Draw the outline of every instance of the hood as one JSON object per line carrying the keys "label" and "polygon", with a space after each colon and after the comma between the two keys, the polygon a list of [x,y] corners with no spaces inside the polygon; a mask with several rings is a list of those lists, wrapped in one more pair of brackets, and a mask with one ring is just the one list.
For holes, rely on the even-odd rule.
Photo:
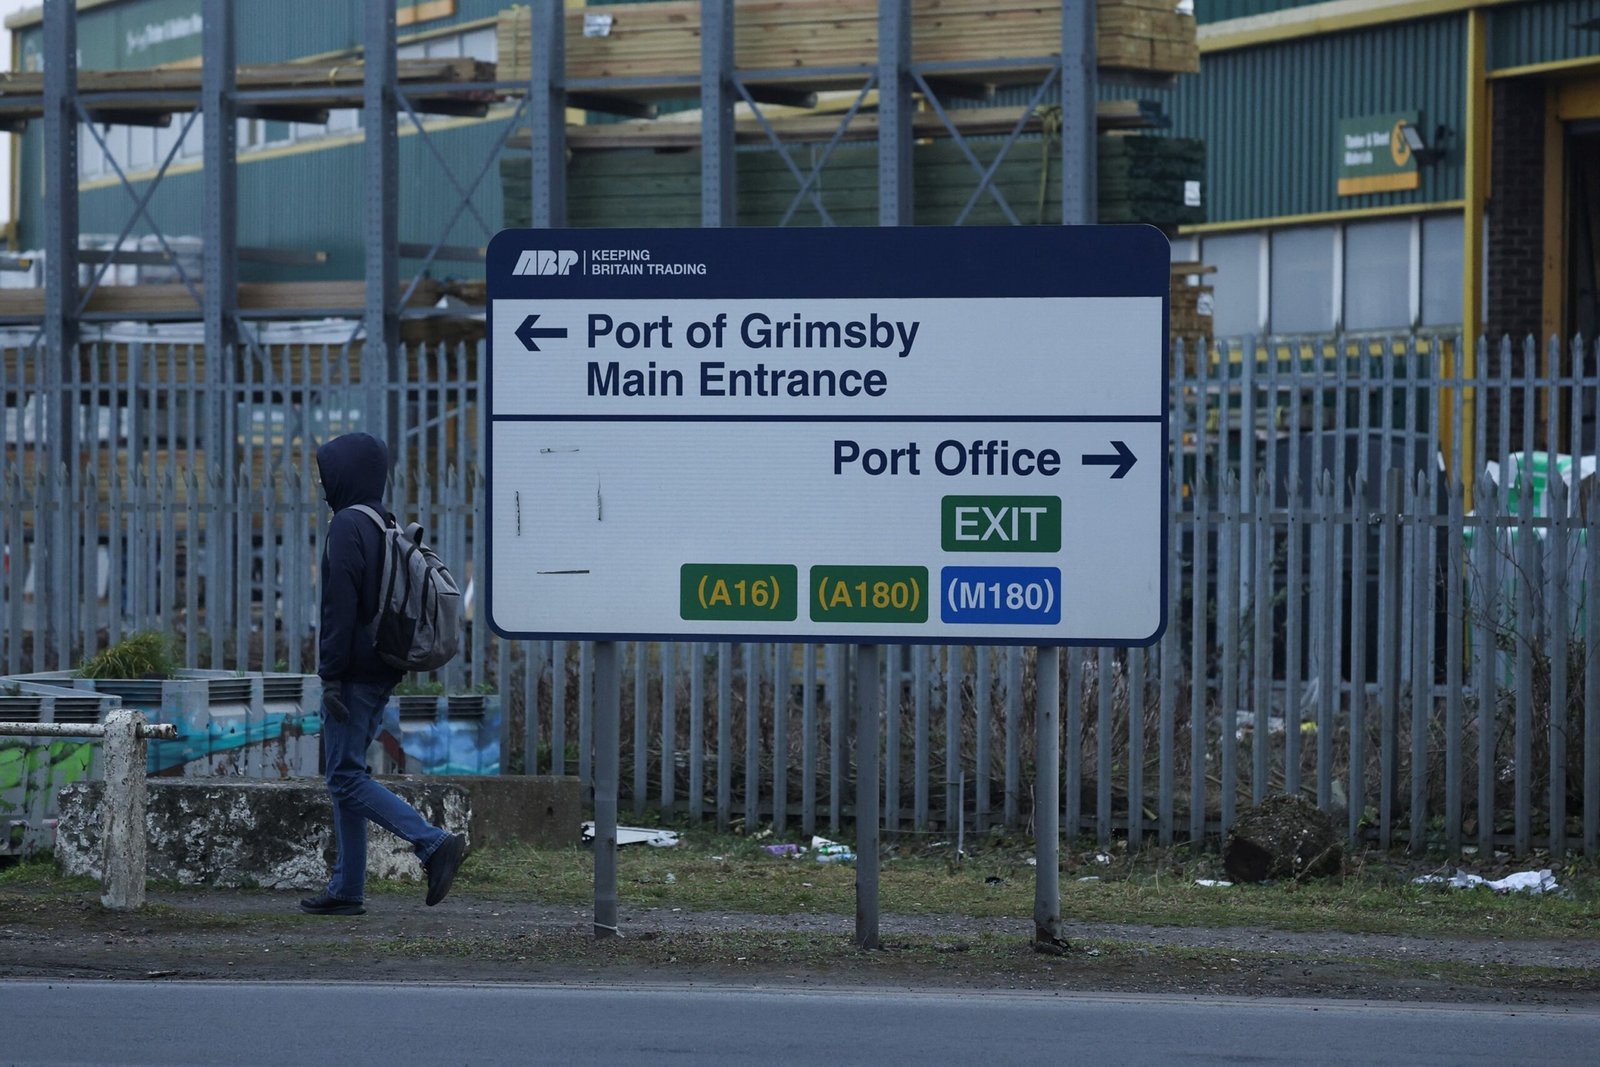
{"label": "hood", "polygon": [[315,455],[326,501],[335,512],[357,504],[381,501],[386,487],[389,465],[388,452],[384,443],[373,435],[363,432],[342,435],[321,445]]}

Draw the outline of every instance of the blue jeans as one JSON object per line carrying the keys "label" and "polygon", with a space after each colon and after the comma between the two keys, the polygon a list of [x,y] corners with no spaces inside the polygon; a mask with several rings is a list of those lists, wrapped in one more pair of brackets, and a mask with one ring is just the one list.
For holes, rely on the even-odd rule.
{"label": "blue jeans", "polygon": [[383,710],[393,686],[380,683],[340,682],[339,694],[349,714],[343,723],[328,717],[323,723],[325,775],[333,806],[337,857],[327,892],[336,899],[363,901],[367,859],[367,821],[371,821],[412,844],[419,859],[425,861],[449,835],[446,831],[432,825],[407,803],[373,779],[365,757],[382,721]]}

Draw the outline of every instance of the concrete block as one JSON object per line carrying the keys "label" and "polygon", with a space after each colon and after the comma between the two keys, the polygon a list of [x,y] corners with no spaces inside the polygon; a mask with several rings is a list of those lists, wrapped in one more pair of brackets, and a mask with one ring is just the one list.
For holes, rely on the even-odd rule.
{"label": "concrete block", "polygon": [[[331,802],[321,779],[258,780],[246,779],[153,778],[147,783],[147,877],[184,884],[314,890],[326,886],[335,856]],[[565,847],[579,844],[582,818],[581,793],[576,777],[538,776],[383,776],[378,780],[417,808],[430,822],[467,835],[472,847],[522,842],[544,847]],[[57,863],[64,873],[103,876],[103,783],[80,781],[63,789],[56,847]],[[369,828],[368,873],[371,878],[421,879],[421,868],[407,843],[372,824]]]}
{"label": "concrete block", "polygon": [[[314,890],[326,886],[335,854],[331,801],[321,780],[254,780],[156,779],[149,781],[146,813],[148,878],[194,885]],[[102,877],[101,818],[103,783],[77,783],[62,790],[56,852],[58,865],[64,873]],[[431,822],[453,832],[469,832],[468,795],[459,786],[413,779],[386,783]],[[422,872],[409,844],[374,825],[369,829],[368,874],[373,878],[420,880]]]}
{"label": "concrete block", "polygon": [[446,782],[464,789],[469,794],[470,838],[474,846],[494,846],[519,843],[551,848],[580,845],[583,816],[582,797],[579,779],[573,776],[463,776],[428,776],[427,781]]}

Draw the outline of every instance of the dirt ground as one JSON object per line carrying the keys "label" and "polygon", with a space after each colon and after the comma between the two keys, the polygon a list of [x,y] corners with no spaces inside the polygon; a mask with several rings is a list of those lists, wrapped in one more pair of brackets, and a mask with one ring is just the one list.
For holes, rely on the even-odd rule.
{"label": "dirt ground", "polygon": [[854,916],[721,914],[621,907],[619,937],[595,941],[589,909],[513,902],[458,893],[432,910],[410,895],[380,894],[368,898],[369,913],[359,917],[313,917],[298,913],[298,894],[200,889],[151,892],[147,909],[134,914],[102,910],[94,893],[21,885],[0,891],[0,977],[155,980],[179,979],[666,983],[964,989],[1060,990],[1331,997],[1600,1008],[1600,940],[1506,942],[1481,939],[1065,923],[1066,946],[1057,953],[1035,951],[1031,920],[884,915],[878,951],[854,947]]}

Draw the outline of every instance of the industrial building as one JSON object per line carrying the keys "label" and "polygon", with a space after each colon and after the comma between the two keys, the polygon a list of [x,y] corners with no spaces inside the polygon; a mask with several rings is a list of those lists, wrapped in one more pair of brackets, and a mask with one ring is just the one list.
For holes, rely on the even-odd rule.
{"label": "industrial building", "polygon": [[[1195,6],[1201,71],[1176,78],[1102,79],[1102,98],[1153,101],[1168,126],[1156,133],[1205,142],[1202,222],[1172,227],[1176,259],[1214,266],[1215,336],[1425,330],[1594,335],[1600,97],[1600,12],[1583,0],[1332,0],[1208,0]],[[361,112],[332,108],[321,123],[241,118],[238,137],[239,244],[248,250],[239,267],[242,281],[358,279],[364,263]],[[412,274],[435,239],[458,260],[429,264],[435,276],[474,276],[484,228],[528,223],[526,167],[511,149],[470,190],[472,208],[440,235],[428,206],[455,201],[497,142],[509,104],[500,102],[484,117],[400,116],[400,274]],[[168,234],[196,238],[181,254],[199,251],[200,123],[168,125],[114,125],[80,132],[80,231],[103,241],[117,234],[129,207],[117,170],[139,188],[172,156],[147,215]],[[700,168],[692,153],[664,151],[638,130],[594,150],[572,141],[565,220],[572,225],[694,225],[700,221]],[[88,0],[79,4],[80,65],[105,70],[198,63],[202,45],[200,0]],[[362,4],[241,5],[236,19],[239,64],[357,57],[363,40]],[[398,8],[398,56],[498,59],[505,0],[437,0]],[[788,214],[790,175],[774,153],[754,151],[742,163],[738,224],[823,223],[809,203]],[[875,153],[846,143],[820,171],[828,222],[876,222],[876,190],[856,172],[876,166]],[[43,139],[36,123],[23,133],[15,164],[13,248],[42,246]],[[1019,152],[995,174],[1019,206],[1019,223],[1059,221],[1058,193],[1039,179],[1039,156]],[[950,222],[958,213],[935,208],[967,164],[949,144],[926,144],[928,163],[918,179],[916,223]],[[14,16],[13,70],[38,71],[43,55],[42,13]],[[1023,102],[1033,87],[1012,85],[979,103],[959,99],[953,108]],[[983,197],[963,222],[1007,222],[993,199]],[[116,281],[167,279],[169,268],[122,266]],[[443,158],[463,163],[459,177],[446,172],[417,130],[425,125]],[[822,152],[818,137],[804,149],[812,161]]]}
{"label": "industrial building", "polygon": [[1211,0],[1197,6],[1202,70],[1164,98],[1175,132],[1207,140],[1208,219],[1186,229],[1184,255],[1215,266],[1216,335],[1428,330],[1593,337],[1596,324],[1596,269],[1600,211],[1600,6],[1576,0],[1421,2],[1374,0],[1298,3],[1287,0]]}

